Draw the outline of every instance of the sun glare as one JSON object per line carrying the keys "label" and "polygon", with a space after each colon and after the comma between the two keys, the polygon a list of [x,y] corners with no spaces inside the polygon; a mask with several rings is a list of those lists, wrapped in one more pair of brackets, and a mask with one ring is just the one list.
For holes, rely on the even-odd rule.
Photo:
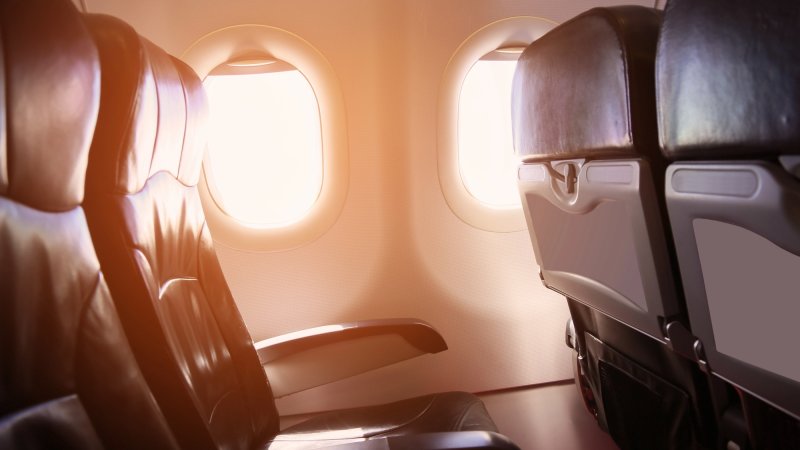
{"label": "sun glare", "polygon": [[299,220],[309,212],[320,194],[323,174],[322,146],[319,111],[316,97],[306,78],[297,70],[270,73],[208,76],[204,83],[209,98],[210,118],[210,131],[206,170],[210,187],[215,200],[226,213],[243,223],[259,227],[273,227],[286,225]]}
{"label": "sun glare", "polygon": [[516,61],[479,60],[471,68],[464,80],[459,99],[458,122],[458,160],[461,177],[466,188],[473,197],[490,206],[512,208],[521,206],[516,181],[516,172],[519,160],[514,154],[511,125],[511,90]]}

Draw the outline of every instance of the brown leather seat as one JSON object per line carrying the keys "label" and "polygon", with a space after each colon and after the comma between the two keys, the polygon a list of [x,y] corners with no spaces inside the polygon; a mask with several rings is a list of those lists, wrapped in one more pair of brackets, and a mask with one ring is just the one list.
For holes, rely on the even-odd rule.
{"label": "brown leather seat", "polygon": [[[87,213],[96,248],[127,333],[146,378],[182,446],[189,448],[310,448],[380,438],[466,430],[497,431],[479,398],[461,392],[427,396],[392,404],[327,414],[279,433],[279,420],[270,386],[218,264],[197,189],[205,140],[206,99],[199,79],[191,69],[141,37],[125,23],[107,16],[92,16],[87,19],[100,51],[103,87],[97,132],[92,146],[87,179]],[[492,435],[493,448],[517,448],[499,435]],[[406,448],[426,448],[412,439]],[[453,440],[451,435],[434,435],[438,438]]]}
{"label": "brown leather seat", "polygon": [[137,366],[124,335],[91,242],[82,204],[86,164],[100,99],[100,76],[96,50],[80,15],[69,1],[5,0],[0,3],[0,157],[0,448],[176,448],[175,442]]}

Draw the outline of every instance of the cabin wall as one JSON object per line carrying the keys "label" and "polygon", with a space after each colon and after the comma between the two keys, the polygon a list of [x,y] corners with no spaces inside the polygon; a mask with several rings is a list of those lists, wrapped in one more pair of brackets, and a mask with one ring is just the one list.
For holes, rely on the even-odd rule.
{"label": "cabin wall", "polygon": [[564,299],[542,287],[527,231],[497,233],[482,231],[462,222],[449,208],[440,189],[437,168],[437,109],[442,74],[452,54],[467,37],[489,23],[509,16],[532,15],[560,22],[606,1],[432,0],[381,1],[371,0],[225,0],[85,0],[89,12],[107,13],[123,18],[141,33],[174,55],[181,55],[193,42],[210,32],[233,24],[256,23],[282,28],[305,38],[327,58],[337,74],[345,100],[350,172],[347,199],[337,223],[319,239],[294,250],[277,252],[246,252],[217,244],[217,251],[235,299],[255,340],[307,327],[343,321],[388,317],[418,317],[431,323],[443,334],[451,349],[280,399],[279,406],[284,415],[364,404],[444,390],[484,391],[569,379],[572,375],[563,335],[568,313]]}

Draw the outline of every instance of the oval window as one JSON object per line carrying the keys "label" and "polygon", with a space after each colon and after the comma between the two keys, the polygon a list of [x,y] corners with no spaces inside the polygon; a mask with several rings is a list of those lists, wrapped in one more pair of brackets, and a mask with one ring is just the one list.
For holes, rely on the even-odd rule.
{"label": "oval window", "polygon": [[303,74],[286,61],[261,58],[239,59],[222,64],[208,74],[204,82],[209,102],[209,140],[205,166],[207,180],[213,199],[226,214],[246,225],[254,227],[281,227],[298,221],[308,214],[319,197],[323,180],[323,155],[319,107],[313,89]]}
{"label": "oval window", "polygon": [[511,92],[513,76],[522,47],[510,47],[496,50],[485,55],[472,66],[464,79],[459,97],[458,114],[458,164],[462,182],[469,193],[479,201],[491,207],[520,208],[521,204],[516,181],[516,173],[520,160],[514,153],[511,125]]}
{"label": "oval window", "polygon": [[455,215],[471,226],[491,232],[512,232],[524,230],[526,226],[517,185],[518,158],[513,149],[511,122],[511,87],[516,63],[523,49],[555,26],[554,22],[534,17],[521,16],[507,18],[488,24],[468,37],[453,54],[443,74],[439,97],[438,134],[438,170],[440,183],[446,202]]}

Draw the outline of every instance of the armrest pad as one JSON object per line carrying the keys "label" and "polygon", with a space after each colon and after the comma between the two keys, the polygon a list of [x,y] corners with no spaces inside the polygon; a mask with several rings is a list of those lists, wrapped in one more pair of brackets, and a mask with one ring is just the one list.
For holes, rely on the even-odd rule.
{"label": "armrest pad", "polygon": [[411,345],[425,353],[437,353],[447,349],[446,343],[440,334],[427,323],[417,319],[376,319],[321,326],[290,333],[259,341],[255,346],[262,364],[283,357],[323,345],[352,340],[363,337],[391,334],[395,334],[401,337]]}
{"label": "armrest pad", "polygon": [[448,349],[444,339],[428,324],[418,319],[381,319],[322,326],[266,339],[255,344],[261,362],[268,374],[275,397],[280,397],[418,356],[427,353],[435,353]]}

